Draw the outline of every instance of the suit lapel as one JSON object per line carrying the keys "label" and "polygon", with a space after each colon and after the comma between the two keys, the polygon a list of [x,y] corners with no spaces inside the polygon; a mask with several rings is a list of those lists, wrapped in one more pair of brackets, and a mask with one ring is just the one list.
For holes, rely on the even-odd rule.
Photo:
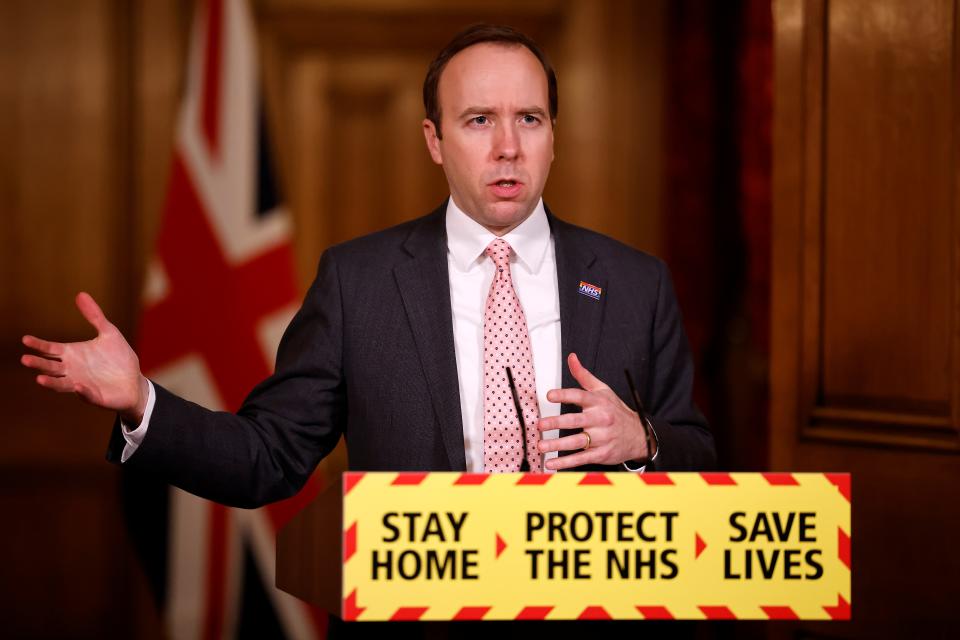
{"label": "suit lapel", "polygon": [[394,273],[413,334],[452,470],[466,470],[458,378],[454,342],[447,258],[445,219],[445,207],[441,207],[414,229],[404,246],[412,259],[395,267]]}
{"label": "suit lapel", "polygon": [[[571,374],[566,359],[571,352],[576,353],[584,367],[595,373],[600,336],[607,292],[607,277],[593,252],[586,245],[587,236],[578,229],[559,220],[547,212],[553,234],[557,265],[557,271],[561,324],[562,362],[562,387],[567,388],[580,388]],[[599,300],[579,292],[581,281],[599,287],[601,291]],[[563,405],[560,412],[567,413],[578,410],[577,406]]]}

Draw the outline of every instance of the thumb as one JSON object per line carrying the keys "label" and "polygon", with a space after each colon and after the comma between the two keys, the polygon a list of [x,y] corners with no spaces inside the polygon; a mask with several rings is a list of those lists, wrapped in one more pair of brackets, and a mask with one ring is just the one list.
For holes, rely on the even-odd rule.
{"label": "thumb", "polygon": [[607,385],[597,378],[582,365],[576,353],[571,352],[568,357],[568,366],[574,378],[581,386],[585,390],[590,391],[594,391],[607,388]]}
{"label": "thumb", "polygon": [[98,334],[102,333],[113,326],[107,319],[99,306],[93,298],[87,292],[80,292],[76,297],[76,305],[88,322],[97,330]]}

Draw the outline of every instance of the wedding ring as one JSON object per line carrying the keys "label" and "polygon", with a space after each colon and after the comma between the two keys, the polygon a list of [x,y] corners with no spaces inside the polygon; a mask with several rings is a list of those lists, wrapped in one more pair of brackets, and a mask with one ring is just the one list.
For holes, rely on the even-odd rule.
{"label": "wedding ring", "polygon": [[591,438],[589,434],[586,430],[581,431],[586,437],[587,441],[585,446],[581,449],[585,450],[589,449],[591,445]]}

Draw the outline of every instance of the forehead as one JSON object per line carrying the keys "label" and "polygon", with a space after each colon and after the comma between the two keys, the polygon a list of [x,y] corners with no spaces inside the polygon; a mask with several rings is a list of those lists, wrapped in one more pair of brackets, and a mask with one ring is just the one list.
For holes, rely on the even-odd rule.
{"label": "forehead", "polygon": [[498,107],[507,106],[538,107],[547,111],[548,93],[546,74],[541,63],[533,53],[524,46],[505,43],[481,43],[467,48],[453,56],[444,69],[439,80],[438,93],[441,108],[444,112],[454,116],[463,108],[474,106]]}

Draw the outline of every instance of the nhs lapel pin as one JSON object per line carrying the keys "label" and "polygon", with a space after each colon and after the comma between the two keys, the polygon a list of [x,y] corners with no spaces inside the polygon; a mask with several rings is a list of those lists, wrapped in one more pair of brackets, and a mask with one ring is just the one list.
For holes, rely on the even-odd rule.
{"label": "nhs lapel pin", "polygon": [[600,300],[602,289],[597,286],[584,281],[580,281],[578,290],[580,294],[598,301]]}

